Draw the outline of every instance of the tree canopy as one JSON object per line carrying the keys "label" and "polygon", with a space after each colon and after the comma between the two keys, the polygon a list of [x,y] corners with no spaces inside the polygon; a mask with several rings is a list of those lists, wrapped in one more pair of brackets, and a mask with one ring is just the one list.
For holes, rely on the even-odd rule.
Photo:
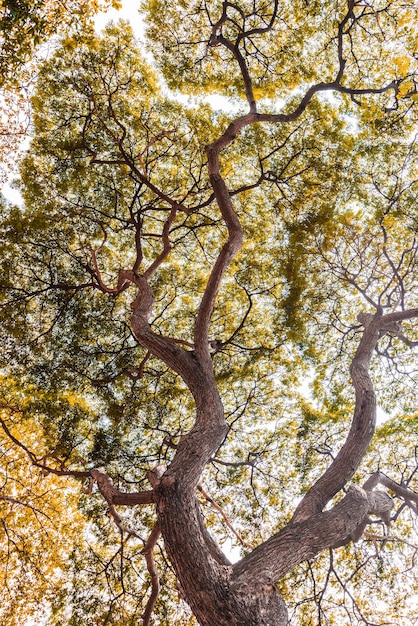
{"label": "tree canopy", "polygon": [[64,2],[57,0],[1,0],[0,7],[0,155],[1,162],[0,180],[6,179],[14,168],[17,152],[21,150],[30,131],[31,99],[37,71],[37,59],[47,56],[49,47],[53,46],[55,36],[68,32],[69,28],[80,31],[91,25],[93,17],[100,11],[111,7],[120,8],[119,0],[68,0]]}
{"label": "tree canopy", "polygon": [[[98,35],[87,22],[70,27],[39,66],[31,106],[31,144],[19,166],[23,207],[1,202],[1,305],[0,500],[1,581],[4,592],[0,622],[12,626],[30,617],[46,624],[157,624],[246,625],[409,624],[416,623],[418,484],[416,383],[417,253],[417,5],[413,2],[365,0],[193,2],[147,0],[141,7],[148,27],[143,42],[136,41],[128,22],[111,23]],[[31,55],[36,36],[16,52],[19,63]],[[209,106],[208,94],[226,96],[229,106]],[[82,10],[96,10],[96,3],[77,3]],[[377,411],[386,411],[386,420],[376,425]]]}

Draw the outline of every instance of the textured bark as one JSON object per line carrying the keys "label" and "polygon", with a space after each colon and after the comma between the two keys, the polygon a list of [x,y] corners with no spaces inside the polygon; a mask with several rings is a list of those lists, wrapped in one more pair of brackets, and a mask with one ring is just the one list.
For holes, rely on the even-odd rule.
{"label": "textured bark", "polygon": [[211,537],[204,526],[199,507],[195,498],[189,498],[180,485],[163,476],[158,493],[157,511],[168,555],[177,573],[182,590],[194,614],[202,626],[284,626],[287,622],[287,610],[271,579],[264,576],[248,579],[237,580],[233,575],[233,568]]}
{"label": "textured bark", "polygon": [[[175,367],[188,383],[196,402],[196,419],[194,427],[179,443],[174,460],[164,473],[156,472],[152,478],[158,521],[169,558],[177,574],[182,591],[201,626],[284,626],[287,622],[286,607],[274,584],[296,566],[327,548],[343,545],[361,535],[371,513],[389,516],[391,505],[389,496],[372,491],[379,480],[366,484],[364,489],[353,485],[345,497],[329,511],[322,510],[332,497],[348,482],[356,470],[374,433],[376,399],[369,371],[371,358],[380,336],[394,320],[392,316],[370,316],[350,369],[356,396],[356,405],[352,424],[345,443],[334,461],[301,502],[290,524],[259,546],[237,564],[231,565],[205,527],[195,494],[202,470],[220,446],[227,431],[222,404],[216,387],[211,364],[204,348],[192,357],[181,348],[171,343],[169,352],[164,354],[165,339],[152,335],[144,316],[136,316],[135,329],[138,337],[149,350],[156,349],[170,362],[180,355]],[[202,314],[202,326],[211,304],[206,304]],[[404,312],[401,320],[414,315],[410,312]],[[194,367],[188,366],[191,358]]]}
{"label": "textured bark", "polygon": [[[237,578],[233,576],[233,568],[205,527],[195,493],[203,469],[222,443],[228,428],[224,418],[223,406],[216,387],[210,355],[205,343],[200,342],[200,348],[194,354],[187,352],[171,341],[154,334],[150,329],[147,321],[152,298],[144,279],[135,277],[135,282],[141,284],[140,293],[145,295],[145,305],[139,294],[132,306],[133,314],[132,326],[139,342],[161,358],[183,377],[193,395],[196,405],[196,419],[194,427],[180,441],[174,458],[168,469],[161,476],[159,471],[149,475],[153,489],[158,521],[169,558],[176,572],[183,592],[201,626],[284,626],[287,622],[287,610],[271,578],[265,575]],[[217,290],[221,276],[233,253],[240,246],[240,232],[231,227],[231,238],[235,243],[226,244],[220,254],[220,261],[215,266],[209,281],[211,288]],[[207,335],[207,326],[214,300],[211,294],[200,308],[200,328],[196,337]],[[121,494],[112,493],[112,497],[122,503]]]}
{"label": "textured bark", "polygon": [[353,485],[345,498],[329,511],[316,514],[306,520],[299,522],[293,521],[258,547],[251,553],[234,566],[234,573],[237,579],[252,576],[267,576],[276,581],[280,580],[286,573],[302,562],[313,557],[321,551],[334,544],[338,539],[349,536],[368,513],[369,503],[367,492],[361,488]]}

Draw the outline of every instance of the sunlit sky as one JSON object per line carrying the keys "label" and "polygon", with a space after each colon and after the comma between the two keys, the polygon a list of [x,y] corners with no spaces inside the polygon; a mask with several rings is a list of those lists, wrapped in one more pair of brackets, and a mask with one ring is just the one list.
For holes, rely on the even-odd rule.
{"label": "sunlit sky", "polygon": [[143,31],[143,22],[138,12],[140,2],[137,0],[123,0],[121,10],[116,10],[112,9],[106,13],[100,13],[95,19],[95,23],[97,30],[101,30],[110,20],[116,21],[119,19],[124,19],[129,20],[136,35],[136,36],[140,37]]}

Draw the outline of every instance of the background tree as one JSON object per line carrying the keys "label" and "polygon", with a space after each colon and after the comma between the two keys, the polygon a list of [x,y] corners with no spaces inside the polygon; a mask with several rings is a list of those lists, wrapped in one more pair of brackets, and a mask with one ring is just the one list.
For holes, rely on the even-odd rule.
{"label": "background tree", "polygon": [[[316,606],[317,623],[411,623],[412,615],[401,600],[417,591],[413,575],[406,591],[403,575],[414,565],[416,512],[414,321],[418,314],[416,286],[416,112],[414,4],[366,2],[311,3],[146,3],[149,48],[155,63],[146,62],[127,24],[110,25],[100,37],[88,29],[66,37],[39,74],[33,105],[34,139],[21,167],[25,208],[2,207],[3,397],[1,423],[5,441],[3,505],[26,513],[5,519],[4,541],[36,562],[40,549],[28,542],[26,552],[8,541],[12,532],[25,533],[29,515],[49,515],[51,541],[63,534],[63,517],[69,525],[67,561],[58,541],[47,560],[60,568],[50,584],[49,623],[149,623],[154,609],[155,623],[246,624],[312,624],[312,603]],[[66,501],[53,497],[51,512],[40,505],[66,476],[75,478]],[[231,97],[231,111],[213,111],[203,100],[210,90]],[[395,414],[375,435],[377,386],[380,403]],[[15,624],[22,598],[11,596],[3,611],[5,623]],[[231,540],[240,546],[241,558],[232,565],[225,550]],[[174,601],[173,590],[189,605],[194,617]],[[194,96],[185,104],[172,92],[176,88]],[[14,577],[20,564],[14,561],[4,575]]]}
{"label": "background tree", "polygon": [[83,30],[100,10],[105,10],[111,5],[117,8],[121,6],[117,0],[106,2],[87,0],[72,0],[65,2],[53,0],[3,0],[0,4],[0,151],[2,165],[0,177],[3,181],[9,176],[16,159],[16,152],[21,149],[30,132],[30,102],[36,77],[38,56],[43,60],[48,53],[47,47],[51,45],[53,36],[67,32],[69,28]]}

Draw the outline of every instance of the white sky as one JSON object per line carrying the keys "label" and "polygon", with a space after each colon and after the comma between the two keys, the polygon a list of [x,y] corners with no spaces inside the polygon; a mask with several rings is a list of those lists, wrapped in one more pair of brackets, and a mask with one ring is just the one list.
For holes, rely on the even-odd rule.
{"label": "white sky", "polygon": [[113,9],[106,13],[101,13],[95,17],[95,25],[97,30],[101,30],[110,20],[116,21],[120,19],[125,19],[130,21],[133,29],[137,37],[141,37],[143,30],[143,21],[138,12],[140,3],[139,0],[123,0],[121,9],[117,10]]}

